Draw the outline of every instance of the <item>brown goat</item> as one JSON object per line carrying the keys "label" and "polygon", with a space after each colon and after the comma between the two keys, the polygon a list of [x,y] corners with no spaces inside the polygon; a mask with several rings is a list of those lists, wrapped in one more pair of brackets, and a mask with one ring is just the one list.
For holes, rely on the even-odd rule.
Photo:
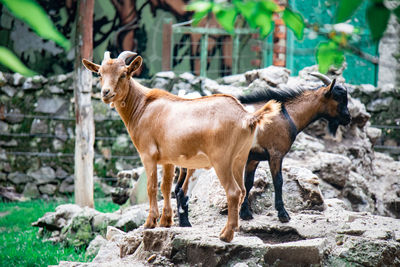
{"label": "brown goat", "polygon": [[101,92],[103,102],[114,105],[125,125],[136,148],[139,153],[148,178],[147,187],[150,205],[150,210],[144,228],[152,228],[156,226],[159,215],[157,203],[157,164],[161,164],[163,168],[163,177],[161,187],[164,200],[164,206],[159,225],[163,227],[171,227],[173,214],[170,202],[170,195],[175,165],[192,169],[201,168],[214,168],[219,179],[226,192],[228,205],[228,222],[221,232],[220,239],[229,243],[233,238],[234,232],[238,227],[238,215],[240,206],[245,196],[245,190],[243,178],[244,169],[257,124],[261,122],[265,125],[269,122],[269,117],[280,112],[280,104],[274,101],[269,102],[256,112],[248,113],[235,97],[224,95],[216,95],[194,99],[184,99],[162,90],[146,88],[132,79],[132,74],[142,65],[142,58],[138,55],[128,67],[124,62],[127,58],[137,54],[126,50],[115,59],[111,59],[109,52],[105,53],[101,66],[83,59],[83,63],[87,69],[100,75],[102,88]]}

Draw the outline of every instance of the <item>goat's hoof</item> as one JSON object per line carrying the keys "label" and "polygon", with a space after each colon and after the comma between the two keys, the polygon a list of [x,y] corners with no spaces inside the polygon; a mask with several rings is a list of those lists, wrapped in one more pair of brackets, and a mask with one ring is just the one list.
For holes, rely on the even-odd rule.
{"label": "goat's hoof", "polygon": [[248,209],[243,209],[245,210],[240,210],[240,218],[244,220],[252,220],[253,218],[251,211]]}
{"label": "goat's hoof", "polygon": [[221,240],[225,242],[231,242],[234,236],[234,231],[232,230],[228,230],[225,228],[224,228],[219,237],[220,239]]}
{"label": "goat's hoof", "polygon": [[182,227],[192,227],[192,226],[188,220],[184,221],[180,221],[179,226]]}
{"label": "goat's hoof", "polygon": [[162,217],[160,220],[159,226],[162,227],[170,227],[172,226],[173,222],[171,217],[167,218]]}
{"label": "goat's hoof", "polygon": [[285,209],[283,212],[278,212],[278,217],[280,222],[285,223],[289,222],[291,218],[290,217],[288,213],[287,213]]}
{"label": "goat's hoof", "polygon": [[145,223],[144,226],[145,229],[148,229],[155,228],[157,224],[157,219],[155,218],[148,218]]}

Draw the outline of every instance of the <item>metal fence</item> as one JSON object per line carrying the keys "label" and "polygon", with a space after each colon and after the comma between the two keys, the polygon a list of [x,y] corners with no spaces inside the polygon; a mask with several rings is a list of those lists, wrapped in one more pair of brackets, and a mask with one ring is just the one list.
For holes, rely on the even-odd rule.
{"label": "metal fence", "polygon": [[[17,133],[9,132],[0,132],[0,140],[2,143],[2,147],[6,147],[5,152],[6,155],[21,157],[53,158],[55,157],[60,158],[74,158],[74,153],[63,152],[41,151],[41,145],[50,143],[54,140],[75,140],[74,132],[63,135],[51,133],[39,133],[21,132]],[[22,114],[6,113],[2,113],[1,115],[6,118],[21,119],[26,119],[31,120],[35,119],[48,120],[57,120],[62,121],[75,122],[75,117],[43,115]],[[103,158],[107,160],[114,159],[122,159],[137,162],[141,159],[137,154],[135,149],[129,140],[129,151],[133,152],[128,155],[105,155],[95,150],[95,159],[99,158]],[[11,144],[9,140],[10,138],[18,140],[17,145],[21,139],[38,139],[39,144],[38,149],[33,149],[36,150],[31,152],[32,148],[24,146],[15,146]],[[95,142],[94,146],[97,147],[97,142],[108,141],[113,142],[119,138],[115,136],[95,136]],[[109,121],[121,121],[118,117],[109,117],[95,120],[96,127],[101,127],[101,123]],[[118,129],[113,128],[118,135],[127,135],[125,127],[122,122],[121,125]],[[96,177],[102,180],[117,181],[117,177]]]}
{"label": "metal fence", "polygon": [[172,70],[178,74],[185,72],[190,71],[199,76],[213,78],[213,79],[232,74],[242,73],[250,69],[261,68],[271,65],[272,61],[272,36],[263,40],[259,39],[258,31],[253,29],[235,29],[232,35],[223,29],[219,28],[197,27],[186,26],[192,22],[173,24],[170,21],[164,24],[163,39],[163,70]]}

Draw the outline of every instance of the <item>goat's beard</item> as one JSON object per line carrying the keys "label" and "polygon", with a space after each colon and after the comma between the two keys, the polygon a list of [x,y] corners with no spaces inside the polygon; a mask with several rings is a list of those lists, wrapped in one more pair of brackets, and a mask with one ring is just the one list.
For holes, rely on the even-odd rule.
{"label": "goat's beard", "polygon": [[328,122],[328,129],[331,135],[335,136],[338,128],[339,126],[339,122],[335,119],[329,119]]}

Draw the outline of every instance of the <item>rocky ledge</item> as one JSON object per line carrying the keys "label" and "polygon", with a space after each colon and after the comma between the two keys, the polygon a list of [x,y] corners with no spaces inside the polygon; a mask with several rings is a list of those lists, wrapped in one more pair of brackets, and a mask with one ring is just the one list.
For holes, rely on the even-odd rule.
{"label": "rocky ledge", "polygon": [[219,240],[218,235],[226,220],[226,216],[220,215],[217,209],[207,208],[208,212],[204,213],[204,208],[196,208],[192,217],[193,228],[183,228],[175,226],[169,228],[144,229],[142,227],[126,233],[112,226],[107,227],[106,239],[96,240],[91,243],[102,243],[99,253],[91,263],[61,262],[58,266],[146,266],[150,265],[169,266],[257,266],[275,265],[284,266],[290,265],[357,266],[398,266],[400,262],[400,225],[398,220],[386,217],[372,215],[367,212],[354,212],[346,210],[343,201],[336,199],[325,199],[325,211],[314,211],[304,210],[295,214],[289,223],[281,223],[277,218],[274,211],[270,210],[264,215],[256,215],[252,221],[241,221],[240,229],[231,243],[226,243]]}

